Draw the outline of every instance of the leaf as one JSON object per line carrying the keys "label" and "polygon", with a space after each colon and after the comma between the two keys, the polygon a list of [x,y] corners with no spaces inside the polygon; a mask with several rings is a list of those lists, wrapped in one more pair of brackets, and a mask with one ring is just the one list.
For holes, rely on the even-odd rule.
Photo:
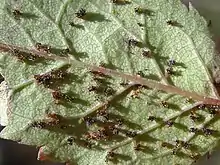
{"label": "leaf", "polygon": [[5,81],[2,81],[0,84],[0,99],[1,97],[0,102],[1,110],[0,115],[1,113],[0,118],[0,125],[4,126],[7,125],[8,119],[6,111],[7,113],[7,94],[8,96],[7,87],[7,83],[6,85]]}
{"label": "leaf", "polygon": [[219,103],[218,94],[213,84],[212,73],[212,63],[215,55],[214,46],[208,31],[206,22],[190,4],[188,9],[180,1],[172,0],[120,1],[111,2],[102,0],[98,1],[93,1],[24,0],[19,2],[9,1],[2,1],[1,16],[1,71],[11,89],[9,103],[9,124],[1,133],[2,138],[10,139],[21,143],[40,147],[38,156],[39,160],[49,159],[72,164],[105,164],[109,163],[128,164],[168,164],[172,163],[189,164],[216,146],[219,136],[219,124],[217,112]]}

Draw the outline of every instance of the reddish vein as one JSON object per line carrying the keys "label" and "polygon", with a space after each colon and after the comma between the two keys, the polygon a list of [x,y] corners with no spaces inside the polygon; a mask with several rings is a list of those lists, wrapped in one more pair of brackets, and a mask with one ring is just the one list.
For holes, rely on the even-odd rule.
{"label": "reddish vein", "polygon": [[102,72],[102,73],[107,75],[120,77],[138,84],[144,85],[150,88],[154,88],[160,90],[170,93],[176,94],[190,98],[195,99],[193,100],[202,101],[204,105],[205,104],[216,105],[220,105],[220,100],[215,98],[211,98],[206,96],[203,96],[195,92],[186,91],[179,88],[171,85],[167,85],[148,79],[143,78],[138,76],[125,74],[114,70],[96,66],[84,63],[76,60],[63,57],[60,57],[54,54],[48,54],[44,52],[41,52],[35,49],[29,49],[12,45],[11,45],[0,43],[0,51],[5,52],[9,52],[14,49],[18,50],[22,52],[35,54],[41,57],[48,59],[56,60],[60,60],[71,64],[74,64],[74,67],[86,67],[92,70]]}

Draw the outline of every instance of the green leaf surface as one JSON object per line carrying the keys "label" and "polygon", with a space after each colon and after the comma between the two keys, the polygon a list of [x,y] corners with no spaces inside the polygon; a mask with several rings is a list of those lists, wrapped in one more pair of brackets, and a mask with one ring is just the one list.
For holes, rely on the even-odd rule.
{"label": "green leaf surface", "polygon": [[[10,139],[21,143],[40,147],[38,159],[42,160],[46,159],[82,165],[87,164],[97,165],[108,164],[189,164],[195,161],[198,156],[202,155],[216,146],[219,136],[219,126],[218,115],[209,114],[216,112],[217,106],[212,106],[201,108],[201,100],[194,100],[198,94],[199,98],[219,98],[218,94],[213,84],[212,73],[212,62],[215,55],[214,44],[210,38],[206,22],[191,5],[187,8],[179,0],[145,0],[127,1],[119,0],[115,3],[105,0],[61,0],[34,0],[12,1],[3,0],[1,4],[0,17],[0,42],[6,44],[12,53],[2,52],[0,58],[1,73],[11,89],[8,107],[9,123],[1,133],[2,138]],[[36,43],[51,45],[50,54],[45,50],[37,50]],[[53,76],[52,80],[41,83],[36,79],[36,75]],[[22,52],[22,46],[33,54],[37,53],[35,61],[31,58],[32,54],[16,53],[16,49]],[[149,88],[142,80],[148,80],[160,85]],[[86,15],[77,19],[76,14],[82,8],[86,10]],[[88,66],[96,67],[101,71],[97,74],[93,74]],[[171,86],[175,86],[182,91],[171,92]],[[143,55],[143,51],[150,52],[148,57]],[[190,132],[190,128],[198,128],[196,132]],[[169,60],[175,60],[175,64],[169,64]],[[63,51],[68,48],[69,54]],[[108,76],[102,74],[108,71]],[[171,74],[167,73],[171,67]],[[139,85],[132,81],[137,80]],[[175,140],[185,141],[179,143]],[[133,38],[137,43],[132,43]],[[56,93],[62,95],[56,97]]]}

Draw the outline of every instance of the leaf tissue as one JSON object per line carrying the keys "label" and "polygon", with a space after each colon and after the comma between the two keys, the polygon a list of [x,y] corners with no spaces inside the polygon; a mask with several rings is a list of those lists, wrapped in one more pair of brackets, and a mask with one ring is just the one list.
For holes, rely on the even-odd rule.
{"label": "leaf tissue", "polygon": [[220,135],[219,107],[220,103],[218,92],[214,84],[213,71],[216,54],[206,22],[190,4],[188,8],[178,0],[17,0],[2,0],[0,8],[0,71],[8,85],[9,90],[7,115],[9,119],[8,124],[1,133],[2,138],[13,140],[23,144],[32,145],[39,147],[38,159],[59,161],[71,165],[136,164],[158,165],[163,164],[191,164],[207,152],[217,146]]}

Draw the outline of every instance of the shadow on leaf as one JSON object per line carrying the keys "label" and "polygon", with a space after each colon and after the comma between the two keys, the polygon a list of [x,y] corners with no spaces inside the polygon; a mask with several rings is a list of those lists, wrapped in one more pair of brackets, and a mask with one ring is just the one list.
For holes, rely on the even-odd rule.
{"label": "shadow on leaf", "polygon": [[155,143],[159,141],[160,141],[160,140],[156,138],[151,136],[147,133],[137,136],[136,140],[139,142]]}
{"label": "shadow on leaf", "polygon": [[[109,114],[110,118],[110,119],[114,120],[115,118],[115,120],[120,119],[122,120],[122,125],[124,125],[129,128],[132,129],[142,129],[141,125],[138,124],[130,121],[129,120],[125,120],[123,117],[123,116],[118,115],[111,113]],[[117,122],[116,120],[115,122]]]}
{"label": "shadow on leaf", "polygon": [[178,123],[174,122],[173,126],[181,130],[185,130],[183,131],[188,132],[188,130],[189,130],[187,126],[181,123]]}
{"label": "shadow on leaf", "polygon": [[131,157],[123,154],[115,153],[114,152],[114,157],[109,160],[106,160],[110,162],[110,161],[115,164],[118,164],[119,163],[119,159],[120,160],[128,161],[132,159]]}
{"label": "shadow on leaf", "polygon": [[22,13],[21,16],[22,18],[27,19],[36,19],[40,17],[32,13],[30,13],[24,12],[26,13]]}
{"label": "shadow on leaf", "polygon": [[116,102],[111,105],[111,106],[115,108],[113,109],[119,112],[124,114],[128,114],[130,109],[127,107],[126,107],[119,103]]}
{"label": "shadow on leaf", "polygon": [[155,149],[154,149],[151,147],[143,145],[139,145],[138,148],[135,149],[136,152],[141,152],[139,151],[146,153],[154,154],[155,153]]}
{"label": "shadow on leaf", "polygon": [[120,69],[118,67],[113,64],[109,59],[107,63],[101,62],[100,65],[102,67],[110,69],[115,69],[113,70]]}
{"label": "shadow on leaf", "polygon": [[113,3],[115,4],[118,5],[126,5],[131,4],[131,2],[127,0],[115,0],[117,1]]}
{"label": "shadow on leaf", "polygon": [[80,29],[85,30],[84,26],[79,24],[75,24],[74,22],[69,22],[69,25],[78,29]]}
{"label": "shadow on leaf", "polygon": [[109,21],[109,20],[105,18],[105,16],[99,13],[97,13],[87,12],[85,16],[83,18],[84,20],[92,22],[98,22]]}
{"label": "shadow on leaf", "polygon": [[78,61],[80,58],[87,58],[88,56],[89,55],[85,52],[77,52],[73,46],[73,44],[71,40],[72,39],[67,38],[68,45],[70,50],[69,54],[73,55]]}

